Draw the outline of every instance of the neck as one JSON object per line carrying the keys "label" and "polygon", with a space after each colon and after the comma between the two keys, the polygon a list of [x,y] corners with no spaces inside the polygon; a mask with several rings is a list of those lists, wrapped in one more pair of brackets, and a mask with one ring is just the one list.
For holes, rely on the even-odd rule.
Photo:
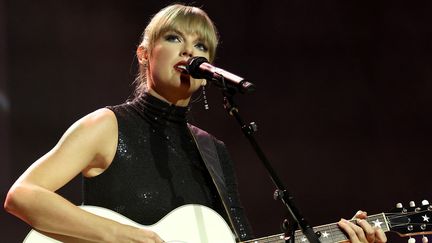
{"label": "neck", "polygon": [[171,104],[178,106],[184,107],[188,106],[190,99],[190,97],[184,98],[173,97],[171,96],[166,95],[162,95],[157,92],[153,89],[149,88],[148,91],[148,93],[155,97],[168,103]]}

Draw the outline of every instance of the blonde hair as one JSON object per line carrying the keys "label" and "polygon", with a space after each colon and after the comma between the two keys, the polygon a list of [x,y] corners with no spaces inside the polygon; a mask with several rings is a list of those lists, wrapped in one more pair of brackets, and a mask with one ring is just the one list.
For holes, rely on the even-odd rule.
{"label": "blonde hair", "polygon": [[[163,34],[171,30],[181,30],[190,33],[196,34],[202,38],[208,47],[209,55],[209,61],[213,63],[218,43],[218,36],[216,28],[212,21],[204,11],[197,7],[181,5],[182,4],[174,4],[166,7],[161,10],[152,18],[142,34],[142,40],[140,45],[146,49],[150,54],[155,43]],[[135,96],[141,95],[147,88],[146,80],[147,72],[147,65],[139,65],[139,70],[135,82],[137,86],[135,92]]]}

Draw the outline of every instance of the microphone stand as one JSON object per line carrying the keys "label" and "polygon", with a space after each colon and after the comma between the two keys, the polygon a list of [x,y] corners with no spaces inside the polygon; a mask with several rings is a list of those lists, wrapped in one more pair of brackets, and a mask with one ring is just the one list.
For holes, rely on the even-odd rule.
{"label": "microphone stand", "polygon": [[244,134],[249,141],[264,166],[267,170],[270,176],[272,181],[276,187],[274,194],[274,199],[279,200],[284,204],[287,209],[288,215],[288,228],[285,219],[283,226],[285,233],[285,242],[294,243],[295,241],[295,232],[299,227],[310,243],[320,243],[319,236],[321,235],[320,232],[315,233],[312,228],[301,214],[294,204],[293,199],[294,199],[286,189],[282,182],[277,175],[275,171],[271,166],[269,161],[255,139],[253,135],[257,130],[257,125],[253,122],[247,125],[244,122],[239,113],[238,108],[234,101],[233,97],[237,91],[232,88],[228,88],[223,77],[222,80],[222,91],[224,99],[224,107],[228,113],[236,119],[240,126]]}

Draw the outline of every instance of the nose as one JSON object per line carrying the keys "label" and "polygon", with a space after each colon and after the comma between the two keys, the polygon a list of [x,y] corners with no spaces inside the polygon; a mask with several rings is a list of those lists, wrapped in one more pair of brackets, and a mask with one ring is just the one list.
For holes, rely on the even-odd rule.
{"label": "nose", "polygon": [[193,55],[193,49],[190,45],[186,44],[185,44],[183,49],[181,53],[181,56],[186,57],[192,57]]}

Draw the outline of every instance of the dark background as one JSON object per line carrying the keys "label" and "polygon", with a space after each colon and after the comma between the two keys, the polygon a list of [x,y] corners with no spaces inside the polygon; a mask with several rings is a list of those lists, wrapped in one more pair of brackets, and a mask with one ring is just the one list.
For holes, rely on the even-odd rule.
{"label": "dark background", "polygon": [[[237,97],[241,113],[247,121],[255,121],[259,126],[257,139],[294,197],[298,206],[313,226],[339,221],[340,217],[349,218],[360,208],[372,214],[389,211],[398,202],[432,200],[430,187],[431,161],[432,47],[432,5],[430,1],[349,1],[343,0],[235,1],[221,0],[217,1],[195,1],[195,5],[204,7],[219,29],[222,39],[215,64],[255,82],[258,88],[257,93]],[[150,17],[171,1],[98,1],[55,1],[5,0],[0,2],[0,109],[1,195],[3,200],[9,187],[30,164],[53,147],[65,130],[76,120],[95,109],[125,101],[133,90],[132,82],[136,71],[135,49],[142,31]],[[191,122],[210,132],[225,141],[236,164],[242,200],[258,237],[278,232],[285,210],[272,197],[274,187],[235,122],[222,108],[220,91],[213,87],[208,89],[210,111],[204,111],[202,102],[192,103]],[[30,228],[2,210],[0,214],[5,242],[20,242]],[[80,181],[78,177],[59,192],[75,203],[80,204]],[[407,242],[389,233],[390,242]]]}

